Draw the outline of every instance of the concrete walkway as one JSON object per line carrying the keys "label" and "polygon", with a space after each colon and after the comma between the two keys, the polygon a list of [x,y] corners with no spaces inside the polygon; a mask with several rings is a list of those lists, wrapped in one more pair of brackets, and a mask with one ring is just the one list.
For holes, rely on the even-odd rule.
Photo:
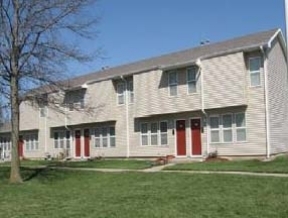
{"label": "concrete walkway", "polygon": [[288,178],[288,174],[282,173],[271,173],[251,172],[231,171],[202,171],[182,170],[162,170],[166,167],[176,165],[173,163],[169,163],[169,164],[151,167],[152,168],[142,169],[117,169],[97,168],[81,168],[61,167],[49,167],[52,169],[64,170],[77,171],[87,171],[104,172],[111,173],[132,172],[153,173],[157,172],[166,173],[172,173],[193,174],[207,174],[236,175],[254,176],[267,177],[277,177]]}

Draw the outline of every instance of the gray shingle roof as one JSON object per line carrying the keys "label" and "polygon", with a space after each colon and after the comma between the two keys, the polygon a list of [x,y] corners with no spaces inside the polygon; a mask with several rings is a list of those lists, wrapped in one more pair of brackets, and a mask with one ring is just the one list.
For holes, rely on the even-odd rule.
{"label": "gray shingle roof", "polygon": [[225,41],[201,46],[189,49],[160,56],[147,59],[124,65],[115,67],[81,76],[69,80],[69,87],[75,87],[80,86],[87,82],[92,81],[98,81],[127,75],[136,73],[150,69],[160,67],[165,67],[183,63],[193,62],[200,58],[202,59],[220,55],[226,53],[234,52],[243,50],[247,50],[253,48],[266,45],[274,34],[276,33],[278,29],[273,29],[267,31],[256,33],[249,35],[232,39]]}

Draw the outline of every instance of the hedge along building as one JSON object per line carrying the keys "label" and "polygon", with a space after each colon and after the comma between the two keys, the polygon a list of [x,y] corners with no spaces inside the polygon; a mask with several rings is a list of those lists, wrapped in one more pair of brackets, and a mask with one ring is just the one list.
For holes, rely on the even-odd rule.
{"label": "hedge along building", "polygon": [[[49,92],[42,94],[42,98],[54,98],[58,101],[21,102],[20,124],[21,136],[19,146],[22,155],[28,158],[42,158],[49,154],[55,157],[61,153],[74,158],[85,158],[93,156],[120,157],[150,157],[170,154],[179,157],[202,157],[216,150],[219,155],[236,156],[267,156],[288,151],[288,131],[288,85],[285,42],[280,30],[275,29],[241,37],[222,42],[210,44],[125,65],[106,69],[69,80],[69,89],[59,92]],[[4,153],[9,157],[9,129],[2,130],[0,141]]]}

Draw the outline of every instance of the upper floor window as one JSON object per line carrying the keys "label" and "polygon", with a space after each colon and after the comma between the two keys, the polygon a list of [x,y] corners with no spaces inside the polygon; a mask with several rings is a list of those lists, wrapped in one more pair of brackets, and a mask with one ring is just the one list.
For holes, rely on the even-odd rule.
{"label": "upper floor window", "polygon": [[123,82],[121,82],[117,84],[117,90],[118,104],[120,105],[125,103],[125,83]]}
{"label": "upper floor window", "polygon": [[129,80],[131,81],[128,81],[128,85],[129,99],[129,103],[134,103],[134,93],[133,80]]}
{"label": "upper floor window", "polygon": [[261,84],[261,78],[260,74],[261,64],[261,58],[259,57],[254,57],[249,59],[249,65],[250,81],[250,85],[251,87],[260,86]]}
{"label": "upper floor window", "polygon": [[70,91],[65,94],[65,98],[64,101],[66,106],[68,107],[69,111],[79,110],[80,109],[84,109],[85,107],[85,95],[86,91],[85,89],[81,89],[81,90]]}
{"label": "upper floor window", "polygon": [[197,91],[197,77],[198,71],[196,67],[192,67],[187,69],[187,83],[188,91],[189,95],[191,93],[196,93]]}
{"label": "upper floor window", "polygon": [[168,73],[168,77],[169,91],[170,96],[177,96],[177,93],[178,89],[177,91],[178,80],[177,75],[177,71],[172,71]]}

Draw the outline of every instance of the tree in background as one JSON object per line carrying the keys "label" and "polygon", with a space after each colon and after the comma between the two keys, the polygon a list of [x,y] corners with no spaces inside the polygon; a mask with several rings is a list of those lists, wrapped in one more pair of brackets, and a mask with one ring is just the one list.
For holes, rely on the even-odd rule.
{"label": "tree in background", "polygon": [[22,100],[26,100],[25,98],[27,91],[43,85],[57,87],[57,81],[65,78],[65,65],[67,61],[74,60],[82,62],[90,60],[92,56],[84,53],[79,47],[74,45],[71,39],[75,38],[82,39],[80,38],[92,39],[94,35],[94,25],[98,23],[94,13],[87,13],[87,11],[95,6],[96,0],[29,0],[0,0],[0,87],[1,93],[7,100],[7,104],[10,108],[11,122],[11,140],[12,144],[11,153],[11,164],[10,183],[21,183],[20,164],[18,153],[19,127],[19,107]]}

